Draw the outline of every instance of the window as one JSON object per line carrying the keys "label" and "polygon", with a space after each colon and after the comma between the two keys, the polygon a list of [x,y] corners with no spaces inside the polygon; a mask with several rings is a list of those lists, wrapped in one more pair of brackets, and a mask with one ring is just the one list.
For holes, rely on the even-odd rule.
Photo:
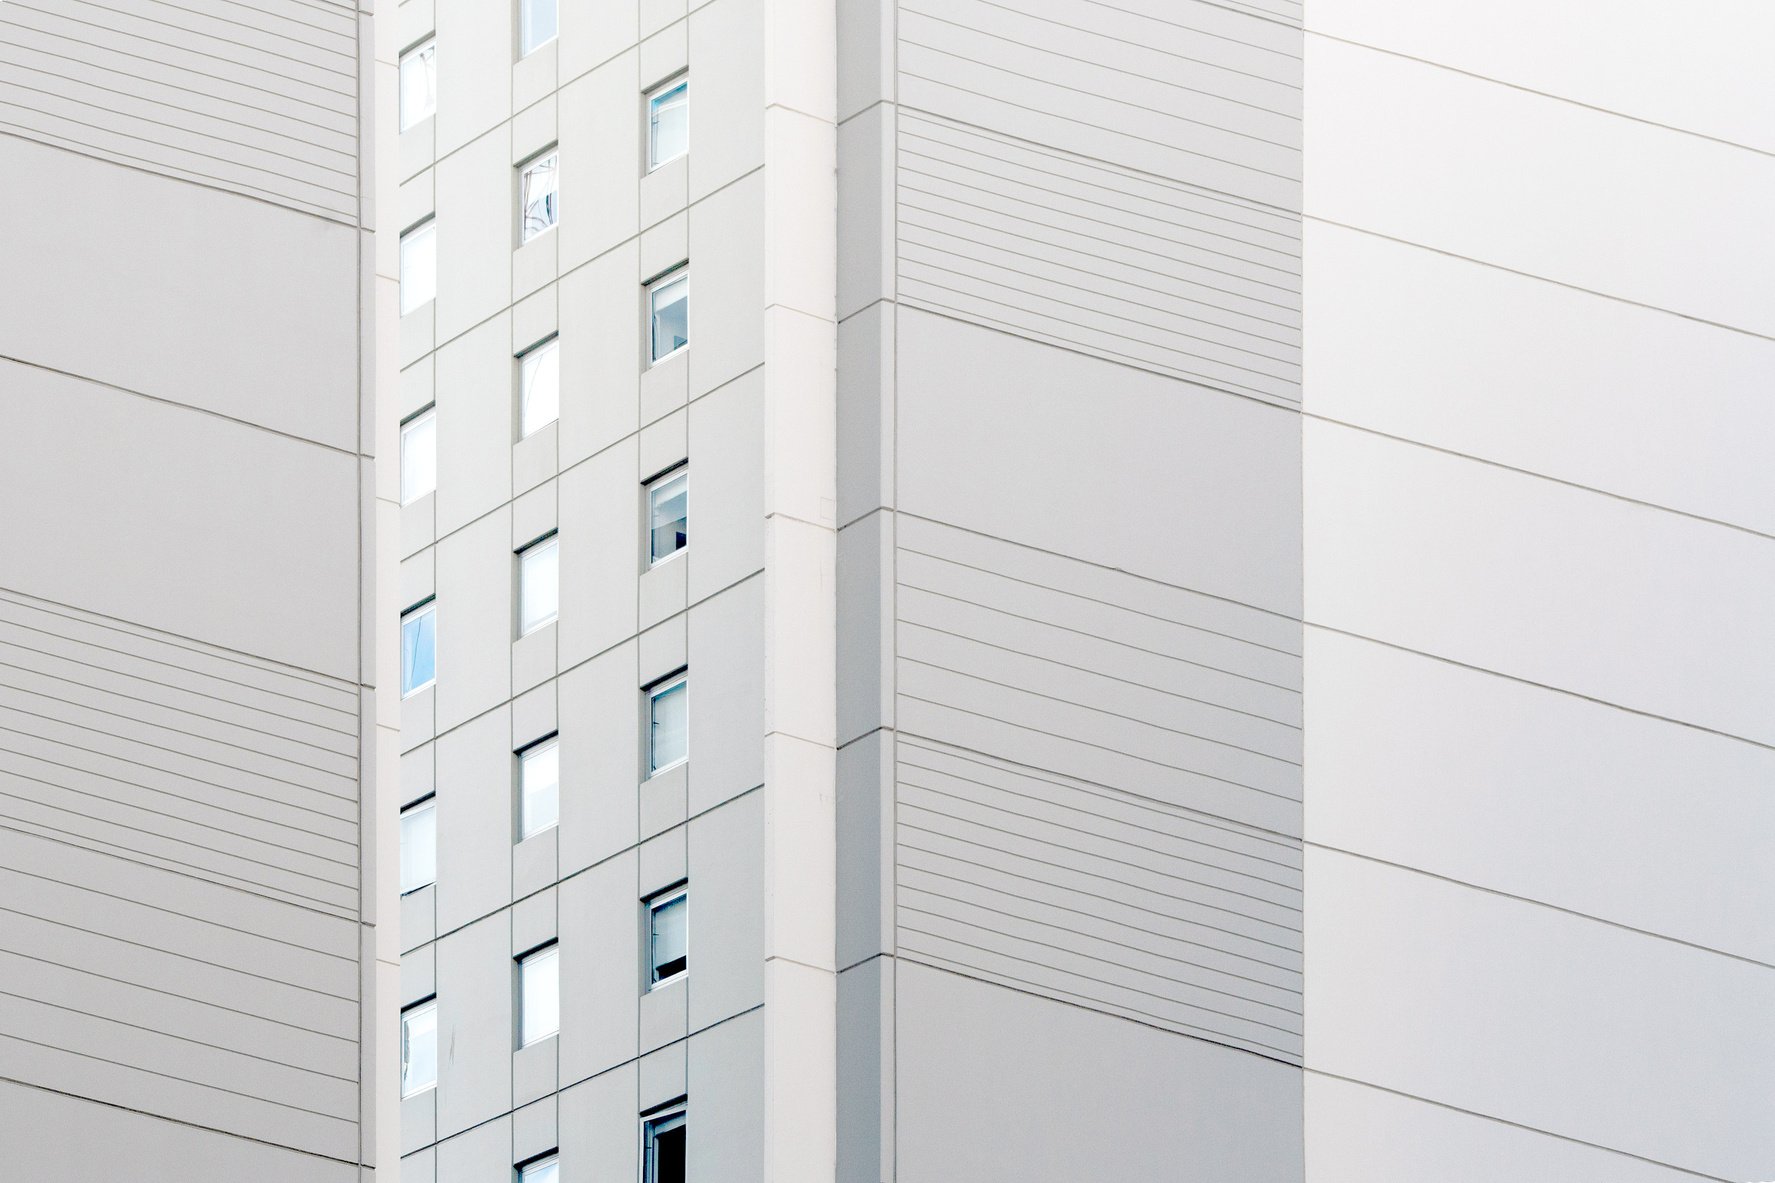
{"label": "window", "polygon": [[680,674],[648,689],[648,770],[651,775],[684,761],[687,756],[688,692],[686,675]]}
{"label": "window", "polygon": [[428,219],[404,233],[400,240],[400,308],[403,315],[434,299],[436,295],[436,254],[435,219]]}
{"label": "window", "polygon": [[404,1009],[401,1013],[400,1075],[402,1097],[408,1097],[436,1085],[437,1077],[436,1039],[437,1031],[435,997]]}
{"label": "window", "polygon": [[557,0],[519,0],[520,12],[520,57],[527,56],[557,36]]}
{"label": "window", "polygon": [[653,989],[686,973],[688,968],[688,888],[680,886],[646,900],[648,920],[648,956],[649,974],[648,989]]}
{"label": "window", "polygon": [[401,499],[404,506],[436,489],[436,427],[435,408],[429,408],[404,422],[401,427]]}
{"label": "window", "polygon": [[688,345],[688,274],[683,267],[649,284],[648,293],[649,321],[649,355],[652,362],[658,362],[674,354]]}
{"label": "window", "polygon": [[557,1154],[551,1153],[549,1155],[522,1165],[518,1171],[519,1183],[557,1183],[559,1176],[559,1159]]}
{"label": "window", "polygon": [[400,814],[400,859],[401,893],[405,894],[434,883],[436,879],[436,828],[435,797],[429,797],[402,810]]}
{"label": "window", "polygon": [[649,120],[649,169],[654,169],[685,154],[688,149],[688,81],[681,80],[654,91],[648,98]]}
{"label": "window", "polygon": [[520,382],[520,438],[527,437],[545,425],[558,419],[559,409],[559,383],[558,338],[551,338],[526,351],[519,358]]}
{"label": "window", "polygon": [[649,549],[649,565],[658,563],[679,553],[687,547],[687,502],[688,480],[687,468],[681,467],[648,483],[647,490]]}
{"label": "window", "polygon": [[520,241],[526,243],[557,225],[559,213],[558,170],[558,152],[552,150],[521,166],[520,183]]}
{"label": "window", "polygon": [[399,58],[399,113],[400,127],[403,131],[434,114],[436,107],[436,93],[435,40],[429,40],[405,53]]}
{"label": "window", "polygon": [[687,1130],[687,1110],[682,1100],[642,1118],[643,1164],[643,1183],[685,1183],[685,1154]]}
{"label": "window", "polygon": [[407,697],[432,685],[435,681],[435,602],[428,602],[410,610],[402,616],[401,626],[402,644],[402,697]]}
{"label": "window", "polygon": [[520,801],[519,805],[520,841],[558,824],[558,742],[552,737],[518,752]]}
{"label": "window", "polygon": [[556,620],[558,615],[558,538],[552,535],[518,551],[520,619],[520,636],[528,634]]}
{"label": "window", "polygon": [[552,943],[518,959],[519,993],[520,1047],[556,1034],[559,1029],[558,945]]}

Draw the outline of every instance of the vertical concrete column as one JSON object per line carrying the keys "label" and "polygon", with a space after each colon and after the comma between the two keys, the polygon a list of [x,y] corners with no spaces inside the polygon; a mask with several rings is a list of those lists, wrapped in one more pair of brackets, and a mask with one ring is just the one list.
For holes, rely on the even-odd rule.
{"label": "vertical concrete column", "polygon": [[836,792],[836,17],[833,0],[765,0],[765,288],[766,310],[765,421],[766,609],[765,692],[765,1178],[780,1183],[830,1181],[836,1170],[835,796]]}

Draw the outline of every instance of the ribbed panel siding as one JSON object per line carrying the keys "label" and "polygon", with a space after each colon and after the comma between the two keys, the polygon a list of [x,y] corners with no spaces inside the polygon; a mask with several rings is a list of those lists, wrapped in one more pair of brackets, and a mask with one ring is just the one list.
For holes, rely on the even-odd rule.
{"label": "ribbed panel siding", "polygon": [[898,925],[901,953],[987,974],[1008,983],[1294,1061],[1300,1055],[1300,638],[1298,622],[1238,604],[954,528],[901,516],[897,543]]}
{"label": "ribbed panel siding", "polygon": [[[252,196],[348,223],[356,221],[358,208],[358,15],[348,6],[304,0],[179,0],[9,0],[0,6],[0,130],[51,145]],[[69,193],[68,217],[80,217],[80,195]]]}
{"label": "ribbed panel siding", "polygon": [[0,964],[0,1050],[11,1078],[197,1124],[343,1158],[356,1155],[358,991],[357,698],[343,683],[9,592],[0,592]]}
{"label": "ribbed panel siding", "polygon": [[1285,405],[1298,405],[1300,370],[1300,137],[1301,55],[1297,6],[1269,0],[1257,16],[1206,3],[1147,4],[1144,14],[1094,0],[1042,0],[1010,7],[991,0],[910,0],[899,9],[900,112],[896,153],[899,297],[911,304],[1112,360]]}

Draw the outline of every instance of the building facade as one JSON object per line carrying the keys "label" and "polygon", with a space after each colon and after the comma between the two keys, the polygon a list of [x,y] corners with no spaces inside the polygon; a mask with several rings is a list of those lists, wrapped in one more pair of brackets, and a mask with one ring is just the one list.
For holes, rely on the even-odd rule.
{"label": "building facade", "polygon": [[392,634],[397,465],[378,462],[397,422],[376,396],[396,379],[394,234],[378,239],[378,185],[393,181],[393,142],[378,148],[377,102],[393,107],[394,27],[365,4],[267,0],[252,3],[11,0],[0,6],[0,709],[0,1174],[9,1179],[354,1183],[399,1172],[392,1011],[398,978],[393,790],[400,727]]}

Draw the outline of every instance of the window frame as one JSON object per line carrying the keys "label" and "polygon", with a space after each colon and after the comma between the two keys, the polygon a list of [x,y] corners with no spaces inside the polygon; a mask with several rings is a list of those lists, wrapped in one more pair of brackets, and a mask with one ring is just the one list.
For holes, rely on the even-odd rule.
{"label": "window frame", "polygon": [[[670,163],[688,155],[689,110],[688,71],[678,74],[647,91],[644,96],[644,114],[646,125],[647,172],[651,173]],[[659,155],[658,140],[659,122],[658,105],[680,89],[684,92],[685,122],[685,140],[683,149],[673,155],[663,158]]]}
{"label": "window frame", "polygon": [[[673,560],[685,554],[689,546],[689,520],[688,461],[683,461],[644,482],[644,511],[646,515],[647,567],[651,569]],[[684,482],[685,509],[683,518],[685,543],[663,557],[655,552],[656,525],[655,520],[655,505],[656,495],[665,486],[681,478]]]}
{"label": "window frame", "polygon": [[[401,1008],[399,1024],[399,1059],[397,1084],[403,1100],[437,1087],[437,997],[435,993]],[[408,1068],[411,1062],[409,1032],[410,1021],[409,1017],[423,1012],[428,1012],[433,1016],[432,1027],[432,1077],[428,1082],[409,1089],[407,1084]]]}
{"label": "window frame", "polygon": [[[648,993],[687,978],[689,971],[689,883],[685,880],[643,899],[644,917],[645,971],[648,978],[644,992]],[[658,976],[659,962],[655,951],[656,935],[654,920],[660,910],[680,900],[684,901],[684,968],[664,976]]]}
{"label": "window frame", "polygon": [[[400,290],[399,305],[401,316],[417,311],[426,304],[435,302],[437,286],[437,242],[436,238],[437,220],[434,214],[426,216],[403,230],[399,237],[398,250],[398,285]],[[409,303],[408,294],[408,250],[409,244],[418,242],[421,235],[430,243],[432,291],[425,299]]]}
{"label": "window frame", "polygon": [[[437,427],[435,402],[401,421],[400,428],[400,468],[401,506],[406,506],[436,491],[436,435]],[[429,424],[431,429],[431,482],[429,487],[422,491],[410,494],[408,486],[408,441],[410,433],[422,424]]]}
{"label": "window frame", "polygon": [[[642,688],[646,699],[644,715],[646,730],[644,738],[646,779],[650,779],[688,762],[689,750],[689,729],[688,668],[685,667]],[[655,724],[655,709],[661,696],[681,686],[685,695],[684,740],[684,754],[664,764],[656,764],[654,756]]]}
{"label": "window frame", "polygon": [[[660,365],[678,356],[690,348],[689,327],[689,264],[687,260],[658,275],[644,285],[645,337],[645,354],[649,358],[648,368]],[[684,283],[685,329],[685,342],[664,354],[656,354],[657,341],[655,328],[657,295],[663,290],[680,282]]]}
{"label": "window frame", "polygon": [[[560,372],[559,333],[553,333],[516,354],[514,359],[518,368],[517,438],[522,441],[551,424],[559,422],[561,376]],[[544,359],[552,355],[554,359],[553,413],[546,419],[530,424],[528,418],[532,382]]]}
{"label": "window frame", "polygon": [[[519,1050],[559,1035],[561,1014],[559,938],[549,940],[514,958],[516,973],[517,1020],[516,1045]],[[531,1008],[527,1000],[526,978],[530,968],[546,961],[551,964],[554,977],[553,1027],[533,1035],[528,1034]]]}
{"label": "window frame", "polygon": [[[517,839],[519,843],[558,827],[560,815],[559,803],[560,797],[559,731],[548,734],[515,750],[517,793]],[[555,805],[553,819],[545,824],[532,827],[526,821],[528,800],[527,777],[529,761],[547,751],[555,751]]]}
{"label": "window frame", "polygon": [[[436,36],[434,32],[411,45],[397,57],[397,122],[401,132],[411,129],[425,120],[435,116],[437,95]],[[422,114],[410,118],[406,106],[406,67],[409,61],[427,53],[429,50],[431,65],[430,108]]]}
{"label": "window frame", "polygon": [[560,1158],[559,1149],[555,1148],[515,1165],[514,1170],[514,1177],[518,1183],[529,1183],[535,1177],[534,1173],[547,1166],[555,1166],[554,1179],[558,1181],[560,1177],[559,1168]]}
{"label": "window frame", "polygon": [[[399,812],[401,842],[400,847],[400,895],[404,896],[436,884],[436,814],[437,798],[434,792],[404,806]],[[407,885],[405,826],[407,819],[423,812],[432,813],[431,877],[423,882]]]}
{"label": "window frame", "polygon": [[[437,668],[436,653],[437,643],[436,596],[431,596],[405,610],[400,616],[401,648],[400,671],[402,700],[407,699],[435,686],[437,679]],[[433,618],[431,635],[432,645],[431,677],[424,682],[408,686],[408,659],[405,641],[407,624],[410,619],[414,619],[428,615]]]}
{"label": "window frame", "polygon": [[559,34],[559,0],[554,0],[554,27],[548,36],[526,46],[526,36],[530,22],[528,18],[529,6],[525,0],[517,0],[517,18],[516,43],[518,50],[518,60],[522,61],[557,39]]}
{"label": "window frame", "polygon": [[[517,587],[517,637],[521,639],[545,628],[559,620],[560,606],[559,583],[559,566],[560,556],[558,531],[551,531],[514,552]],[[528,616],[527,589],[530,585],[526,565],[550,550],[554,556],[553,609],[544,617],[530,622]]]}
{"label": "window frame", "polygon": [[640,1169],[641,1183],[659,1183],[656,1161],[656,1144],[659,1133],[681,1128],[685,1129],[686,1155],[688,1160],[688,1096],[680,1097],[644,1112],[639,1117],[641,1139]]}
{"label": "window frame", "polygon": [[[522,161],[515,168],[518,187],[517,207],[518,225],[518,247],[522,247],[536,241],[559,227],[562,199],[559,143],[545,148]],[[531,231],[526,196],[526,181],[532,169],[546,161],[552,161],[553,201],[550,207],[554,218],[541,228]]]}

